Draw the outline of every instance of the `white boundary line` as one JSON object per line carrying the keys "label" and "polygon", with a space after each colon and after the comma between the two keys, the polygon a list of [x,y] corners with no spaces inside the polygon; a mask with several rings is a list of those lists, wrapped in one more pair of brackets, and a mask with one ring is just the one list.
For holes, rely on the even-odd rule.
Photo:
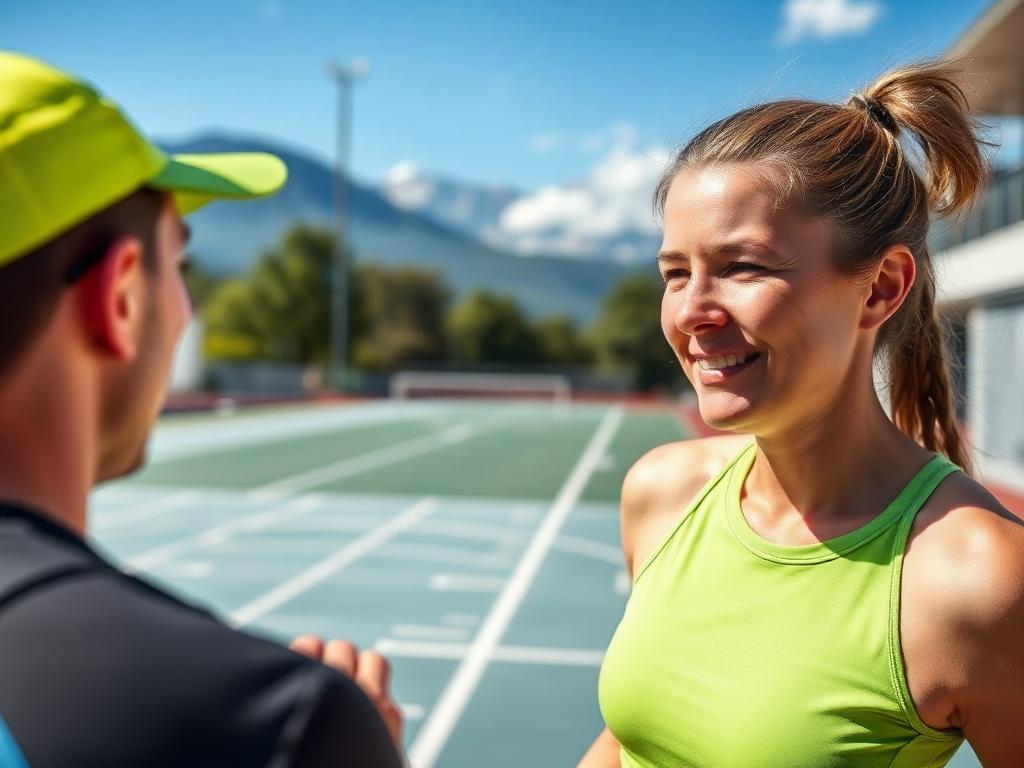
{"label": "white boundary line", "polygon": [[623,410],[617,407],[607,412],[576,465],[535,533],[503,590],[491,609],[463,659],[419,732],[409,751],[410,763],[417,768],[433,768],[454,728],[499,646],[500,641],[526,594],[565,520],[584,489],[588,480],[605,453],[623,418]]}
{"label": "white boundary line", "polygon": [[169,495],[155,498],[149,501],[140,500],[123,504],[105,514],[97,515],[96,523],[94,527],[96,531],[107,531],[125,525],[151,519],[186,506],[199,498],[199,492],[192,490],[184,490]]}
{"label": "white boundary line", "polygon": [[250,493],[251,498],[258,501],[272,501],[289,494],[319,485],[340,480],[429,452],[441,447],[455,444],[467,440],[479,432],[481,428],[468,424],[461,424],[435,433],[426,435],[310,470],[261,486]]}
{"label": "white boundary line", "polygon": [[398,534],[414,526],[437,508],[437,500],[429,497],[420,500],[397,516],[392,518],[363,535],[347,543],[332,554],[261,596],[231,613],[230,621],[233,626],[240,627],[259,619],[348,565],[378,548]]}
{"label": "white boundary line", "polygon": [[564,552],[597,559],[621,567],[625,564],[621,548],[600,542],[580,537],[568,536],[560,536],[554,544],[553,548]]}
{"label": "white boundary line", "polygon": [[[436,433],[424,436],[279,480],[249,492],[244,496],[248,501],[261,503],[272,502],[304,488],[354,475],[404,460],[439,447],[456,443],[474,436],[482,427],[477,425],[461,424]],[[312,509],[294,510],[294,501],[279,510],[262,511],[231,520],[191,536],[143,552],[128,558],[126,570],[132,571],[152,569],[171,560],[192,547],[203,547],[223,543],[240,530],[262,530],[285,520],[306,514]],[[315,493],[316,506],[323,502],[324,496]],[[485,425],[496,420],[485,420]]]}
{"label": "white boundary line", "polygon": [[150,569],[165,564],[192,548],[201,548],[223,543],[230,539],[240,531],[257,531],[270,527],[286,520],[310,513],[322,505],[322,498],[317,494],[308,494],[292,500],[278,509],[266,510],[232,519],[191,536],[171,542],[129,557],[127,561],[127,569],[133,571]]}
{"label": "white boundary line", "polygon": [[[499,646],[494,649],[491,662],[499,662],[546,665],[600,667],[605,654],[605,650],[594,650],[566,648],[515,646]],[[375,650],[390,657],[461,660],[469,654],[471,648],[469,644],[457,643],[402,640],[385,637],[376,643]]]}

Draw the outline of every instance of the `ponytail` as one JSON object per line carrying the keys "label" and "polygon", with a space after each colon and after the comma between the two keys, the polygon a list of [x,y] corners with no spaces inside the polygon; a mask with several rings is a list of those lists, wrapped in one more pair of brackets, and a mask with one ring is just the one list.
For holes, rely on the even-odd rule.
{"label": "ponytail", "polygon": [[906,334],[906,343],[890,345],[887,351],[889,374],[889,391],[892,420],[901,430],[929,450],[942,453],[969,475],[973,474],[973,464],[965,438],[956,416],[954,392],[950,381],[945,329],[939,319],[934,302],[934,276],[929,268],[917,277],[920,285],[916,303],[905,310],[914,315],[907,324],[917,330]]}
{"label": "ponytail", "polygon": [[[868,106],[875,105],[890,121],[889,131],[895,143],[905,129],[919,146],[924,158],[924,180],[929,210],[938,216],[955,216],[968,210],[983,188],[989,171],[980,147],[987,144],[980,137],[980,126],[972,116],[966,95],[959,83],[963,72],[959,62],[933,61],[904,67],[884,74],[859,96]],[[899,313],[889,321],[893,326],[882,337],[888,357],[890,385],[890,408],[895,425],[928,449],[942,453],[969,474],[974,470],[969,448],[956,415],[955,393],[951,385],[949,358],[946,347],[946,332],[936,310],[934,271],[926,240],[913,252],[918,262],[917,282]]]}
{"label": "ponytail", "polygon": [[899,68],[887,73],[844,105],[801,100],[778,101],[747,108],[706,128],[678,152],[655,190],[655,209],[661,213],[673,178],[687,167],[731,162],[760,164],[779,190],[780,204],[793,204],[828,221],[835,231],[833,261],[839,272],[858,279],[874,273],[887,246],[905,244],[916,259],[917,278],[902,306],[879,330],[875,353],[888,359],[892,417],[897,426],[927,449],[942,452],[969,473],[972,461],[956,417],[944,336],[935,308],[935,280],[926,238],[931,217],[965,213],[985,185],[988,172],[978,128],[959,82],[962,67],[956,62],[937,60]]}

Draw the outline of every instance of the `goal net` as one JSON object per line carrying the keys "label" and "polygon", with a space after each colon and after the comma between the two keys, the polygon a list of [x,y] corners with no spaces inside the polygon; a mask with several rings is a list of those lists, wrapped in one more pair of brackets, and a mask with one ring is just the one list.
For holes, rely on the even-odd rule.
{"label": "goal net", "polygon": [[514,401],[527,400],[549,402],[565,410],[571,403],[571,386],[567,376],[541,374],[469,373],[404,371],[396,373],[391,377],[389,386],[391,398],[399,402],[414,399],[490,399]]}

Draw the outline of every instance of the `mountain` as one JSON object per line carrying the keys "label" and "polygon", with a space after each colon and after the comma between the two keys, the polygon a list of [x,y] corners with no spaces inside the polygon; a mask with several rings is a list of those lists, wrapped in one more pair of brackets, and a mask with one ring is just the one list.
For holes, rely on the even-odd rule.
{"label": "mountain", "polygon": [[500,217],[509,205],[522,197],[524,193],[510,187],[480,185],[422,172],[413,163],[403,162],[393,167],[377,188],[386,199],[398,208],[424,215],[462,234],[492,245],[499,229]]}
{"label": "mountain", "polygon": [[647,155],[626,147],[615,148],[599,159],[587,175],[572,184],[548,186],[534,192],[523,192],[510,187],[482,185],[423,171],[407,161],[394,166],[375,188],[392,204],[405,211],[421,214],[491,247],[524,255],[544,254],[623,263],[652,263],[661,241],[661,233],[651,211],[651,194],[666,159],[654,151]]}
{"label": "mountain", "polygon": [[[565,314],[586,323],[599,312],[602,299],[620,279],[636,270],[619,264],[549,256],[519,257],[484,244],[419,212],[399,209],[374,189],[355,182],[349,186],[350,236],[357,260],[388,265],[411,264],[440,271],[458,296],[478,286],[513,295],[530,315]],[[169,153],[264,151],[279,155],[289,167],[289,179],[281,193],[266,199],[210,205],[190,217],[194,236],[190,251],[201,267],[216,274],[241,273],[248,269],[261,252],[277,243],[289,226],[299,221],[330,226],[332,221],[333,177],[331,169],[324,163],[304,153],[264,140],[209,133],[184,142],[160,144]]]}

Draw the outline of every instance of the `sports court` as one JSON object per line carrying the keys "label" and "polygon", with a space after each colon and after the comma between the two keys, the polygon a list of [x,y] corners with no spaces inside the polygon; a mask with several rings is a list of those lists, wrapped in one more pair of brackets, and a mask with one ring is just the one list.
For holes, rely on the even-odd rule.
{"label": "sports court", "polygon": [[306,631],[383,650],[394,662],[394,694],[407,715],[407,745],[413,766],[572,766],[602,726],[595,695],[599,661],[622,612],[628,586],[618,545],[617,491],[628,466],[650,446],[686,436],[676,411],[633,411],[620,407],[540,403],[384,401],[366,405],[275,408],[233,416],[180,416],[164,418],[154,436],[149,468],[139,476],[98,490],[93,499],[94,532],[100,544],[119,561],[208,606],[237,625],[253,627],[285,640]]}
{"label": "sports court", "polygon": [[[491,401],[382,401],[368,404],[275,407],[230,415],[173,416],[162,419],[152,443],[149,467],[138,476],[100,489],[93,497],[94,532],[99,544],[119,561],[240,625],[286,640],[305,632],[350,639],[388,654],[395,670],[394,695],[406,713],[406,746],[413,767],[573,766],[602,726],[595,693],[600,662],[629,592],[618,543],[618,492],[624,473],[651,446],[689,436],[676,409],[633,409],[623,406]],[[951,765],[977,765],[963,753]]]}

